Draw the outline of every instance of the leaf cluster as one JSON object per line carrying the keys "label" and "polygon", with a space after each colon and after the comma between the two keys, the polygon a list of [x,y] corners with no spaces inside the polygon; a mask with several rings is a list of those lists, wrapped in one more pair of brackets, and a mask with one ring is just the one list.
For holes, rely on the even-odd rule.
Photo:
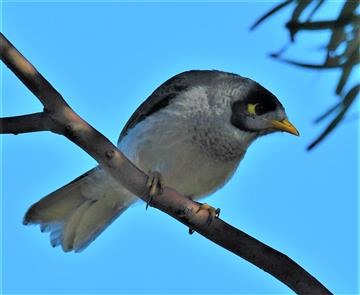
{"label": "leaf cluster", "polygon": [[322,6],[331,4],[329,0],[287,0],[274,7],[257,20],[251,27],[251,31],[270,17],[287,7],[292,7],[290,17],[285,26],[289,33],[289,37],[291,44],[295,43],[295,38],[298,32],[303,31],[312,31],[329,30],[331,33],[328,42],[322,47],[324,51],[324,58],[322,62],[318,64],[314,64],[283,58],[282,56],[287,47],[276,53],[269,54],[272,58],[297,66],[317,70],[339,69],[341,73],[335,89],[335,94],[340,97],[340,101],[331,107],[316,119],[314,123],[318,123],[332,116],[332,120],[323,131],[308,147],[308,151],[317,145],[335,129],[344,118],[351,105],[355,102],[358,97],[360,85],[357,81],[353,86],[348,86],[350,75],[359,63],[360,27],[360,17],[357,11],[359,5],[359,1],[345,1],[340,10],[338,15],[335,19],[325,20],[314,20]]}

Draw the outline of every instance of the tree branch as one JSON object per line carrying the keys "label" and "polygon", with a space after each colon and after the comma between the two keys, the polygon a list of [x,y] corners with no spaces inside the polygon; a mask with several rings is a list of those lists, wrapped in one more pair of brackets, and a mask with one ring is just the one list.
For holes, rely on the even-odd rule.
{"label": "tree branch", "polygon": [[218,218],[214,219],[210,226],[206,224],[207,213],[201,211],[196,214],[199,204],[181,195],[173,189],[165,187],[156,198],[149,199],[146,183],[148,176],[131,163],[110,141],[76,114],[67,104],[61,96],[51,85],[13,46],[0,32],[0,58],[18,78],[31,90],[44,106],[44,112],[17,117],[3,118],[0,122],[0,133],[19,133],[48,130],[65,136],[93,157],[101,166],[106,171],[123,186],[152,206],[166,213],[199,233],[210,240],[252,263],[277,278],[297,293],[302,294],[332,294],[323,285],[290,258],[237,229]]}
{"label": "tree branch", "polygon": [[45,112],[36,113],[27,115],[0,118],[0,133],[5,134],[15,134],[32,132],[53,130],[53,126],[51,121]]}

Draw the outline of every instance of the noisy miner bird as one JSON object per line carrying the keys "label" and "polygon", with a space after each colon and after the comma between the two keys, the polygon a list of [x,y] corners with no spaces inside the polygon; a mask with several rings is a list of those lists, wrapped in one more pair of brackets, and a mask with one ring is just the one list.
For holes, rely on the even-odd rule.
{"label": "noisy miner bird", "polygon": [[[178,74],[165,82],[150,95],[133,114],[121,132],[118,142],[118,148],[137,166],[144,171],[156,171],[160,173],[164,185],[171,187],[186,196],[191,196],[195,199],[209,195],[223,186],[233,174],[244,156],[249,145],[258,137],[277,131],[283,131],[296,135],[300,134],[288,120],[283,106],[273,94],[253,80],[231,73],[212,70],[193,70]],[[138,199],[98,166],[47,196],[31,206],[24,217],[24,224],[39,224],[42,231],[50,231],[51,246],[61,245],[64,251],[81,251],[91,243],[106,227]]]}

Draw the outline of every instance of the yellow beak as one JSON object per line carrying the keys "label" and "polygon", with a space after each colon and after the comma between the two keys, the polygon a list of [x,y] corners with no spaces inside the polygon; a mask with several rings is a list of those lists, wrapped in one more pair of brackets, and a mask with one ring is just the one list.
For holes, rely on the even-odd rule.
{"label": "yellow beak", "polygon": [[272,121],[271,122],[274,128],[280,131],[284,131],[290,133],[294,135],[299,136],[299,133],[297,129],[286,119],[285,119],[281,121],[274,120]]}

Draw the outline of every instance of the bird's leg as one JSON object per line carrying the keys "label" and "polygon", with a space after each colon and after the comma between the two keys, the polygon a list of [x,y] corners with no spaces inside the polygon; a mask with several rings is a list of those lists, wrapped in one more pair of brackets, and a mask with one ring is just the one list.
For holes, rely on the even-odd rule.
{"label": "bird's leg", "polygon": [[[196,202],[200,205],[198,209],[195,213],[196,214],[200,212],[201,210],[205,210],[208,211],[208,217],[207,222],[206,222],[208,226],[211,224],[214,218],[218,218],[220,214],[220,208],[215,209],[215,208],[211,206],[206,203],[202,203]],[[193,234],[194,232],[195,231],[191,228],[189,228],[189,234]]]}
{"label": "bird's leg", "polygon": [[146,185],[149,189],[149,200],[146,205],[146,210],[147,210],[153,198],[162,193],[163,187],[163,182],[162,177],[160,173],[156,171],[149,171],[148,173],[148,177]]}

